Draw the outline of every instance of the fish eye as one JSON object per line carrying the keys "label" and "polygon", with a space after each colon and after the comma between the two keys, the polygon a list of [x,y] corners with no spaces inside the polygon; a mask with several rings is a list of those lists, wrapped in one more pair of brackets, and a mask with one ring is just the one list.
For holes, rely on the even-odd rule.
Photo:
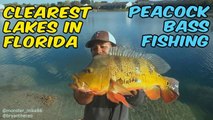
{"label": "fish eye", "polygon": [[89,69],[85,69],[84,72],[88,73],[92,73],[93,71],[93,69],[91,68],[87,68]]}

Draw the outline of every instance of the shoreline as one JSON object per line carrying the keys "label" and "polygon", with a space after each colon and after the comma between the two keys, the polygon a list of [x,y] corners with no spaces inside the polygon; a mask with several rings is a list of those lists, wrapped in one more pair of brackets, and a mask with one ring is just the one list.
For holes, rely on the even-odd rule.
{"label": "shoreline", "polygon": [[[110,10],[102,9],[96,10],[98,9],[93,9],[92,12],[128,12],[128,9],[118,9]],[[211,11],[207,12],[208,17],[209,17],[213,18],[213,10],[209,10]]]}

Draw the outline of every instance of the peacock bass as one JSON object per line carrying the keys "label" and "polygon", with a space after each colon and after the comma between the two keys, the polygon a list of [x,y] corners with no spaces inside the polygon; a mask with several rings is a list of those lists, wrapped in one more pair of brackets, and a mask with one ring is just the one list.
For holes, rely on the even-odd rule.
{"label": "peacock bass", "polygon": [[132,50],[121,47],[113,47],[110,51],[108,55],[99,55],[95,56],[91,62],[84,70],[79,73],[72,75],[74,81],[71,85],[71,88],[79,90],[83,92],[89,92],[95,95],[105,95],[106,93],[108,99],[113,102],[117,103],[121,102],[128,107],[130,107],[129,103],[126,100],[124,96],[133,94],[129,91],[136,90],[143,90],[149,99],[156,100],[162,97],[165,102],[168,103],[174,101],[179,95],[178,89],[179,85],[179,82],[173,78],[165,77],[161,75],[166,72],[171,68],[163,59],[158,56],[154,54],[144,54],[138,53]]}

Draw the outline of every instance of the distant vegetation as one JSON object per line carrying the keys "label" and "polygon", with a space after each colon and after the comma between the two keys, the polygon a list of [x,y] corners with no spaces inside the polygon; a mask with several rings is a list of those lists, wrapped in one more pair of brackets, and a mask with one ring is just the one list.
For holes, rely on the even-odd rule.
{"label": "distant vegetation", "polygon": [[[107,0],[99,2],[94,2],[94,0],[85,0],[75,1],[67,0],[63,2],[52,3],[40,4],[33,4],[27,3],[19,4],[16,2],[8,4],[4,4],[6,8],[6,6],[19,6],[23,7],[35,5],[33,6],[40,6],[40,5],[48,7],[55,6],[61,7],[62,6],[85,6],[90,5],[94,8],[92,9],[102,10],[100,9],[107,10],[127,10],[128,6],[126,6],[128,2],[116,2],[108,3],[108,1]],[[146,5],[164,5],[162,6],[171,5],[175,5],[173,6],[182,5],[186,6],[195,5],[211,5],[209,6],[213,7],[213,0],[185,0],[169,1],[171,0],[160,2],[152,2],[148,0],[137,0],[131,4],[134,5],[141,5],[139,6]]]}

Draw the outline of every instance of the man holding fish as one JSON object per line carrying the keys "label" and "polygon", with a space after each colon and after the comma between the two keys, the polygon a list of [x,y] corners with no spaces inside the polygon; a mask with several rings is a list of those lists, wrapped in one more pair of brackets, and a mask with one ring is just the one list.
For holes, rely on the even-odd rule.
{"label": "man holding fish", "polygon": [[[79,90],[74,90],[74,97],[79,104],[86,105],[85,110],[84,116],[84,120],[128,120],[128,108],[124,105],[122,103],[118,104],[114,103],[109,100],[108,100],[106,95],[100,96],[96,96],[91,92],[83,92]],[[111,33],[107,31],[97,31],[92,37],[90,41],[87,42],[86,47],[91,49],[91,53],[93,57],[97,55],[106,55],[108,54],[111,47],[115,47],[116,45],[116,41],[115,39]],[[126,96],[127,101],[132,105],[135,106],[142,102],[145,94],[140,91],[131,91],[134,96]],[[89,77],[88,80],[90,79]]]}
{"label": "man holding fish", "polygon": [[116,46],[116,41],[112,34],[106,31],[98,31],[93,35],[91,39],[87,42],[86,47],[91,49],[93,59],[89,65],[82,71],[76,74],[73,74],[72,77],[74,81],[71,86],[74,90],[74,97],[79,104],[86,105],[84,115],[84,120],[128,120],[128,108],[136,106],[142,102],[145,94],[150,100],[156,100],[162,98],[164,102],[168,103],[174,101],[179,95],[179,83],[176,79],[162,76],[161,74],[165,73],[171,68],[163,59],[158,56],[154,54],[142,54],[126,48]]}

